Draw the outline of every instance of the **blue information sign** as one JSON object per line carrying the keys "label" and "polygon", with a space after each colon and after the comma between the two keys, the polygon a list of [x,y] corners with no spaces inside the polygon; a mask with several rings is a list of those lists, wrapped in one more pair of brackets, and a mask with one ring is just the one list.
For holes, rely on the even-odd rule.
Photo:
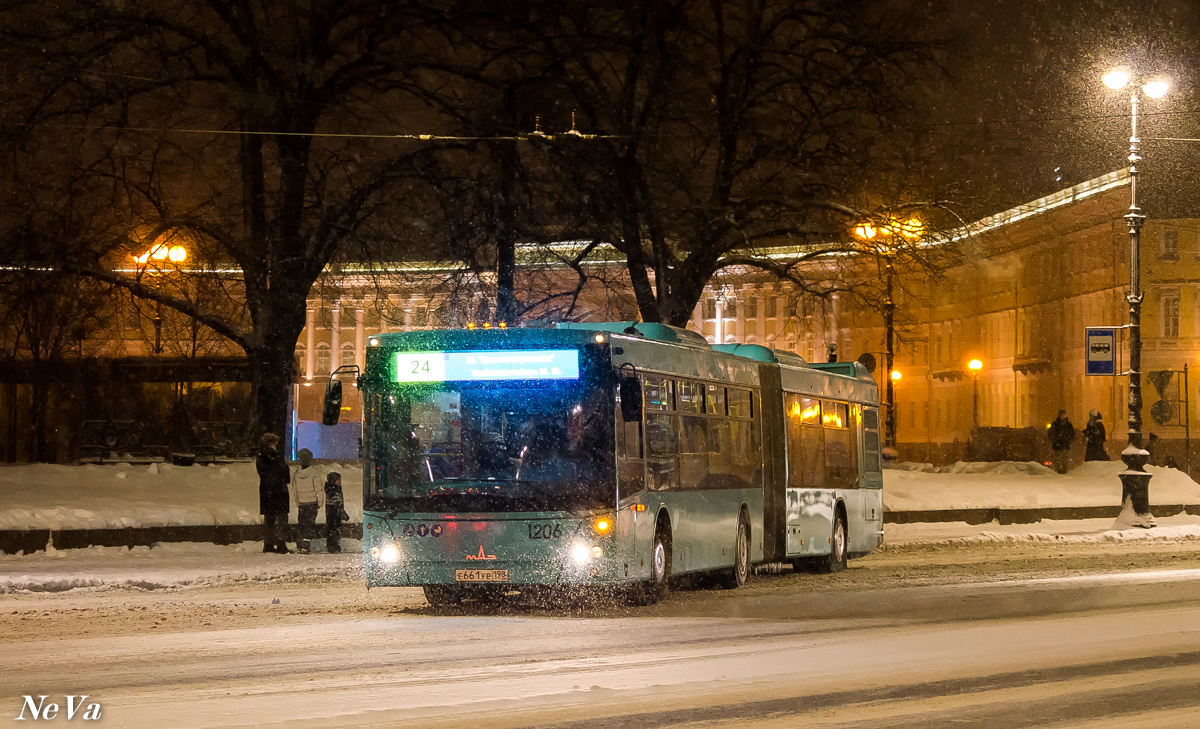
{"label": "blue information sign", "polygon": [[1118,327],[1086,327],[1085,332],[1085,346],[1086,350],[1085,365],[1085,375],[1115,375],[1117,359],[1117,339]]}
{"label": "blue information sign", "polygon": [[460,352],[400,352],[396,354],[396,367],[395,382],[477,381],[559,379],[576,379],[580,376],[578,350],[499,350]]}

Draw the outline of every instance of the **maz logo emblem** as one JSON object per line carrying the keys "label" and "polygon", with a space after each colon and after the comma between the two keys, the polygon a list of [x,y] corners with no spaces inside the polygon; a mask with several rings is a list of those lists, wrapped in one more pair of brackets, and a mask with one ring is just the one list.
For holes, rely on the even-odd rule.
{"label": "maz logo emblem", "polygon": [[477,555],[466,555],[465,559],[469,561],[496,560],[497,556],[490,554],[486,554],[484,549],[481,544]]}

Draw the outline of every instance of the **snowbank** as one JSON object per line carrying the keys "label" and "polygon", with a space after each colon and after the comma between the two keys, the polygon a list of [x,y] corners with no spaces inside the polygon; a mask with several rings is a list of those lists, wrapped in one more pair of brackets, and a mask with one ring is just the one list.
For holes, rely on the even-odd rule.
{"label": "snowbank", "polygon": [[80,589],[125,589],[150,590],[216,586],[246,582],[304,582],[338,580],[357,581],[362,579],[361,541],[343,540],[344,554],[283,555],[262,553],[260,542],[248,542],[241,545],[222,546],[207,544],[167,544],[132,548],[104,547],[42,552],[24,556],[0,556],[0,594],[24,592],[57,592]]}
{"label": "snowbank", "polygon": [[[75,529],[259,523],[257,477],[253,462],[224,465],[180,467],[164,464],[134,467],[127,464],[70,466],[39,464],[0,466],[0,529]],[[1119,462],[1089,462],[1062,476],[1037,463],[961,463],[928,472],[925,464],[899,464],[884,471],[884,504],[889,511],[977,508],[1033,508],[1120,505],[1121,487],[1117,474],[1125,467]],[[1151,466],[1151,504],[1200,504],[1200,485],[1178,470]],[[353,521],[361,521],[361,467],[357,464],[321,466],[342,473],[346,507]]]}
{"label": "snowbank", "polygon": [[[961,463],[939,469],[935,473],[925,472],[924,464],[915,464],[917,468],[890,468],[884,471],[884,508],[891,511],[914,510],[981,508],[1039,508],[1120,505],[1122,489],[1118,474],[1126,468],[1121,461],[1087,462],[1062,476],[1038,463]],[[1147,470],[1153,475],[1150,485],[1151,504],[1200,504],[1200,485],[1177,469],[1149,466]]]}
{"label": "snowbank", "polygon": [[896,524],[885,524],[885,545],[894,546],[943,545],[971,546],[984,544],[1085,543],[1147,541],[1200,541],[1200,516],[1181,514],[1172,517],[1158,518],[1156,528],[1142,529],[1114,530],[1112,518],[1063,521],[1057,520],[1042,520],[1033,524],[1019,524],[1001,525],[995,522],[979,525],[970,525],[963,522]]}
{"label": "snowbank", "polygon": [[[78,529],[258,523],[258,477],[253,463],[181,467],[161,463],[135,467],[128,464],[71,466],[44,464],[25,464],[0,467],[0,529]],[[326,471],[335,470],[341,473],[347,510],[353,521],[361,521],[361,468],[357,465],[322,466]],[[291,521],[295,521],[294,503]],[[323,521],[323,509],[318,518]]]}

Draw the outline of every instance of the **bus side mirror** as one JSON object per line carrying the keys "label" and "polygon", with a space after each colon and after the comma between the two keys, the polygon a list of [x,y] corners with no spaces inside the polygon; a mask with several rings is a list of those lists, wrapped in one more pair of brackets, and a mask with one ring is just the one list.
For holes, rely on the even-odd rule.
{"label": "bus side mirror", "polygon": [[641,422],[643,414],[643,396],[640,380],[636,377],[625,376],[619,380],[619,390],[621,401],[622,418],[626,422]]}
{"label": "bus side mirror", "polygon": [[324,399],[322,419],[323,425],[328,426],[337,425],[340,419],[340,415],[343,398],[341,381],[331,377],[327,385]]}

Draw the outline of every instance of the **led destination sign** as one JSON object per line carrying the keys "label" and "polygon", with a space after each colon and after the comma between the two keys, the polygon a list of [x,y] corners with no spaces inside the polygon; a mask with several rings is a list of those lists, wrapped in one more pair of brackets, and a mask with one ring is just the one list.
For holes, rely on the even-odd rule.
{"label": "led destination sign", "polygon": [[498,380],[575,379],[579,377],[578,350],[513,350],[454,352],[402,352],[396,354],[396,382],[485,381]]}

